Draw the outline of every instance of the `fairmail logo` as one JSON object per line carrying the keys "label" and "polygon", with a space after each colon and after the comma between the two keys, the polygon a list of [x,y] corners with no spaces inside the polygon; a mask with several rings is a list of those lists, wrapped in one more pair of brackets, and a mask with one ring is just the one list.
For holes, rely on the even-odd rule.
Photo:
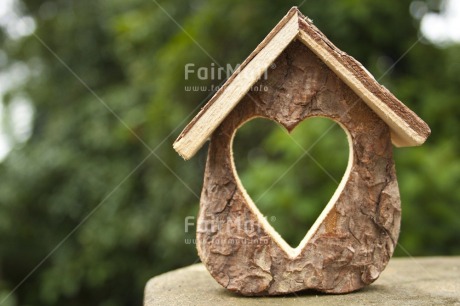
{"label": "fairmail logo", "polygon": [[[233,66],[231,64],[227,64],[224,66],[219,66],[212,62],[209,66],[198,66],[193,63],[187,63],[184,67],[184,76],[185,80],[196,79],[203,81],[217,81],[221,83],[228,78],[234,73],[239,71],[241,64],[237,64]],[[240,73],[239,75],[249,82],[255,79],[260,79],[267,80],[269,74],[268,71],[276,68],[276,64],[272,64],[268,69],[264,70],[260,76],[260,71],[254,70],[245,70],[244,73]],[[204,85],[185,85],[185,91],[200,92],[209,91],[211,92],[219,90],[221,86],[217,85],[206,86]],[[255,92],[260,91],[268,91],[268,87],[261,84],[259,85],[254,85],[249,90]]]}

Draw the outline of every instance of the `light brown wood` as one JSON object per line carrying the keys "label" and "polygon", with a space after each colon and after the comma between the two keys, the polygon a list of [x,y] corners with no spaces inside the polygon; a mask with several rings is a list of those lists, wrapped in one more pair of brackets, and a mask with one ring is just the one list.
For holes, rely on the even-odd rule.
{"label": "light brown wood", "polygon": [[241,99],[268,68],[270,65],[296,36],[298,32],[298,18],[295,11],[291,10],[286,16],[256,50],[250,58],[238,68],[232,76],[222,87],[205,107],[189,125],[185,132],[176,141],[173,146],[178,153],[185,159],[189,159],[197,152],[219,124],[224,120],[226,115],[234,108]]}
{"label": "light brown wood", "polygon": [[198,114],[186,127],[174,143],[174,149],[185,159],[191,158],[239,102],[261,75],[293,39],[298,39],[312,51],[335,73],[390,127],[393,143],[397,146],[412,146],[422,144],[430,134],[430,130],[427,124],[375,80],[373,76],[357,61],[336,47],[304,16],[294,6],[253,52]]}
{"label": "light brown wood", "polygon": [[[197,227],[197,245],[200,258],[213,277],[225,288],[246,295],[275,295],[310,289],[333,293],[343,293],[356,290],[375,281],[387,264],[394,250],[398,237],[400,222],[400,199],[392,155],[391,132],[387,124],[346,84],[320,59],[301,42],[293,42],[276,60],[277,68],[268,79],[258,81],[257,86],[267,87],[267,91],[249,92],[229,114],[212,135],[206,168]],[[290,130],[307,117],[321,116],[333,119],[342,125],[348,134],[351,147],[349,165],[340,186],[318,219],[297,248],[293,249],[283,240],[262,216],[242,185],[235,170],[232,153],[232,140],[238,128],[253,117],[264,117],[278,122]]]}

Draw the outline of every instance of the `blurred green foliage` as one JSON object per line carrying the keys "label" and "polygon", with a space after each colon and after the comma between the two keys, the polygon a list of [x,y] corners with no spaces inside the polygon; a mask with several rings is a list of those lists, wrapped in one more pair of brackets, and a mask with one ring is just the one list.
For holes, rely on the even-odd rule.
{"label": "blurred green foliage", "polygon": [[292,247],[296,247],[317,218],[333,194],[346,170],[349,155],[347,136],[340,126],[330,119],[322,118],[310,118],[300,123],[290,134],[281,126],[267,119],[257,118],[246,123],[238,131],[233,144],[235,165],[244,186],[256,205],[271,224]]}
{"label": "blurred green foliage", "polygon": [[[4,112],[16,97],[27,97],[35,110],[31,138],[26,142],[17,144],[0,166],[0,301],[32,271],[30,275],[4,303],[8,305],[133,305],[141,303],[145,282],[153,275],[194,262],[198,259],[194,245],[184,243],[184,238],[193,237],[193,230],[184,233],[184,218],[196,215],[206,155],[205,148],[191,161],[185,162],[172,150],[171,143],[212,92],[184,91],[185,85],[219,85],[223,80],[184,79],[184,67],[187,63],[209,67],[214,60],[220,65],[241,63],[290,7],[299,3],[292,1],[157,1],[134,0],[128,1],[20,0],[21,14],[32,16],[37,24],[35,35],[13,39],[0,30],[1,49],[9,56],[2,70],[20,62],[28,66],[30,77],[26,83],[10,90],[3,100]],[[305,2],[301,9],[337,46],[358,59],[387,87],[431,126],[433,134],[423,147],[394,150],[403,205],[403,220],[397,255],[460,255],[460,161],[458,154],[460,147],[460,109],[457,102],[460,95],[460,46],[437,47],[419,38],[419,21],[409,14],[410,1],[329,0]],[[266,215],[278,217],[272,224],[293,244],[297,243],[335,190],[335,182],[306,155],[299,164],[261,198],[260,205]],[[302,154],[295,142],[272,123],[251,122],[237,136],[235,148],[239,173],[254,198],[260,197],[285,169]],[[335,126],[332,132],[318,142],[311,154],[338,182],[344,172],[347,156],[343,132]],[[329,125],[329,121],[311,119],[292,137],[307,149]],[[439,11],[439,0],[426,2],[430,10]],[[303,201],[304,206],[291,205]]]}

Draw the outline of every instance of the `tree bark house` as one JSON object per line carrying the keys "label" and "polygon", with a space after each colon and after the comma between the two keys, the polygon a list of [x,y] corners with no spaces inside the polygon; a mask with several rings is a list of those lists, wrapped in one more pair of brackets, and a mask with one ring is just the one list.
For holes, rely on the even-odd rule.
{"label": "tree bark house", "polygon": [[[392,154],[392,147],[421,145],[431,133],[428,125],[379,83],[359,62],[336,47],[304,16],[294,7],[273,29],[185,128],[174,143],[175,150],[186,159],[191,158],[207,139],[211,139],[206,167],[197,226],[197,246],[200,257],[212,276],[225,288],[246,295],[277,295],[309,289],[330,293],[347,293],[361,288],[375,281],[384,269],[392,255],[398,239],[401,215],[399,191]],[[232,152],[233,138],[239,127],[253,118],[262,117],[277,122],[290,131],[305,119],[317,116],[331,118],[346,131],[350,149],[347,169],[338,188],[297,248],[290,247],[261,214],[243,187],[235,168]]]}

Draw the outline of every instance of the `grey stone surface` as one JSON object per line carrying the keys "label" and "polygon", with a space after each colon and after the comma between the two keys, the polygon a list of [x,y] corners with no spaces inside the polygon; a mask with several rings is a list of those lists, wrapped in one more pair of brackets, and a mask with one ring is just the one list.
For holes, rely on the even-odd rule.
{"label": "grey stone surface", "polygon": [[460,306],[460,257],[427,257],[425,258],[393,258],[378,280],[371,285],[357,292],[341,295],[333,295],[321,294],[311,291],[275,297],[245,297],[230,292],[218,284],[210,275],[202,264],[197,264],[156,276],[149,281],[145,289],[144,306],[163,305],[300,305],[318,306],[323,305],[331,306],[340,305],[455,305]]}

